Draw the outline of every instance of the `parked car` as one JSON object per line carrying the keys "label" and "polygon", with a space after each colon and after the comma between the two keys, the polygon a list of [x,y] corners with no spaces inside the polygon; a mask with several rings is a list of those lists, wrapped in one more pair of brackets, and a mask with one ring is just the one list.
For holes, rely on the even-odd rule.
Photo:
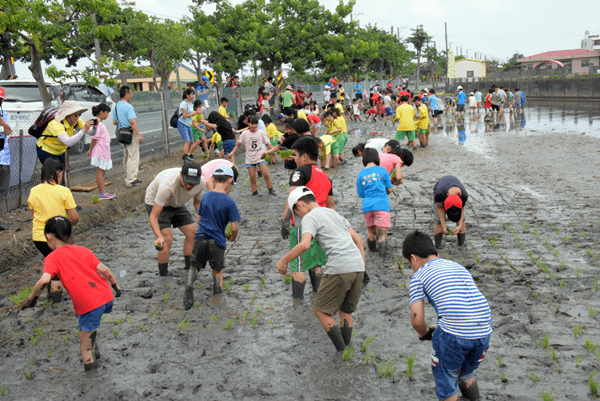
{"label": "parked car", "polygon": [[[6,99],[3,104],[3,109],[10,113],[10,119],[13,130],[11,136],[18,136],[20,128],[24,130],[24,134],[27,135],[27,130],[35,121],[44,108],[42,98],[35,80],[22,80],[0,80],[0,87],[4,88]],[[46,84],[52,100],[49,106],[58,109],[63,102],[69,100],[75,101],[83,107],[88,109],[81,117],[84,121],[93,118],[91,111],[93,106],[105,101],[114,111],[115,102],[96,87],[87,85],[83,82],[70,82],[59,84],[47,81]],[[81,154],[91,142],[91,135],[85,135],[83,139],[70,148],[70,153]],[[112,117],[110,117],[105,124],[111,138],[116,138],[115,134],[116,128],[112,123]]]}

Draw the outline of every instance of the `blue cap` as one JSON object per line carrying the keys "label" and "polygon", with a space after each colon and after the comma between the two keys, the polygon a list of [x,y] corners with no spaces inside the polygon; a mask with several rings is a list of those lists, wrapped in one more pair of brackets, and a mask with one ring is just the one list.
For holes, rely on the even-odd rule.
{"label": "blue cap", "polygon": [[225,164],[221,164],[217,166],[213,172],[213,176],[228,176],[233,178],[234,174],[232,168]]}
{"label": "blue cap", "polygon": [[208,77],[204,76],[203,78],[202,76],[202,80],[208,83],[210,80]]}
{"label": "blue cap", "polygon": [[279,119],[283,118],[287,118],[287,116],[282,113],[281,113],[276,117]]}

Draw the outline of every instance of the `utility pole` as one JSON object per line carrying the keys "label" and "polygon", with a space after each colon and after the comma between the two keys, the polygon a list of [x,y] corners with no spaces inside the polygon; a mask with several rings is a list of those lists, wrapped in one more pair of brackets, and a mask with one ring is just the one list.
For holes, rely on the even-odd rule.
{"label": "utility pole", "polygon": [[[98,76],[100,73],[100,66],[101,54],[100,50],[99,39],[95,35],[94,42],[96,59],[97,65],[96,69]],[[93,21],[95,26],[97,26],[96,21],[96,13],[92,13],[92,19]]]}
{"label": "utility pole", "polygon": [[449,61],[449,51],[448,42],[447,27],[447,23],[445,23],[445,36],[446,52],[447,66],[447,70],[445,84],[446,85],[445,87],[447,88],[449,83],[448,79]]}

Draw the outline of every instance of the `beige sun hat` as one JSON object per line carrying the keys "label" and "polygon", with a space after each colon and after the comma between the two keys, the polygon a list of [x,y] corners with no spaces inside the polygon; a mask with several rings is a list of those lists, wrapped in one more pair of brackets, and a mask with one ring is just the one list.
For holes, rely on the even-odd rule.
{"label": "beige sun hat", "polygon": [[83,113],[89,109],[83,108],[76,102],[72,101],[65,101],[61,106],[57,113],[56,112],[55,119],[60,122],[61,122],[68,116],[75,113]]}

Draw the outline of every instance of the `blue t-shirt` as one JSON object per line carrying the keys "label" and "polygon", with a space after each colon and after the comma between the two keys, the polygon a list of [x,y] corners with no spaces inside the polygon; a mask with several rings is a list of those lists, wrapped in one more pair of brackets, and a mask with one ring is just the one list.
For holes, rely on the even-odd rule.
{"label": "blue t-shirt", "polygon": [[474,94],[476,99],[476,102],[481,102],[482,100],[482,93],[478,91]]}
{"label": "blue t-shirt", "polygon": [[130,122],[129,120],[137,118],[136,114],[132,105],[126,101],[120,100],[115,107],[115,111],[113,114],[118,124],[118,128],[126,128],[131,126]]}
{"label": "blue t-shirt", "polygon": [[216,244],[220,247],[226,249],[226,242],[225,231],[226,227],[229,222],[235,222],[241,219],[236,203],[226,194],[220,192],[210,191],[202,195],[198,214],[201,218],[196,235],[196,241],[200,233],[210,237],[215,240]]}
{"label": "blue t-shirt", "polygon": [[462,91],[458,93],[457,98],[458,96],[457,104],[460,105],[464,105],[466,100],[466,94]]}
{"label": "blue t-shirt", "polygon": [[437,325],[445,332],[464,339],[476,339],[486,337],[492,334],[491,317],[491,311],[485,297],[478,289],[466,268],[455,262],[446,259],[436,258],[426,263],[414,273],[411,279],[409,292],[410,296],[410,305],[426,298],[435,309],[438,316]]}
{"label": "blue t-shirt", "polygon": [[354,86],[355,93],[358,94],[362,94],[362,85],[358,84]]}
{"label": "blue t-shirt", "polygon": [[193,103],[191,103],[186,100],[182,100],[182,102],[180,103],[178,112],[179,116],[179,121],[186,126],[191,127],[191,125],[193,117],[183,118],[183,114],[182,109],[185,109],[188,114],[188,115],[194,113]]}
{"label": "blue t-shirt", "polygon": [[359,174],[357,180],[357,187],[358,197],[363,198],[362,205],[363,214],[372,211],[390,211],[389,199],[388,198],[387,189],[392,187],[391,179],[386,169],[380,166],[371,166],[373,167],[364,168]]}
{"label": "blue t-shirt", "polygon": [[437,95],[433,94],[429,96],[430,108],[430,110],[439,110],[438,101]]}
{"label": "blue t-shirt", "polygon": [[[0,165],[10,165],[10,152],[9,147],[8,138],[4,132],[0,132],[0,138],[4,138],[4,149],[0,151]],[[12,129],[10,121],[10,116],[8,112],[0,110],[0,115],[6,124]]]}

